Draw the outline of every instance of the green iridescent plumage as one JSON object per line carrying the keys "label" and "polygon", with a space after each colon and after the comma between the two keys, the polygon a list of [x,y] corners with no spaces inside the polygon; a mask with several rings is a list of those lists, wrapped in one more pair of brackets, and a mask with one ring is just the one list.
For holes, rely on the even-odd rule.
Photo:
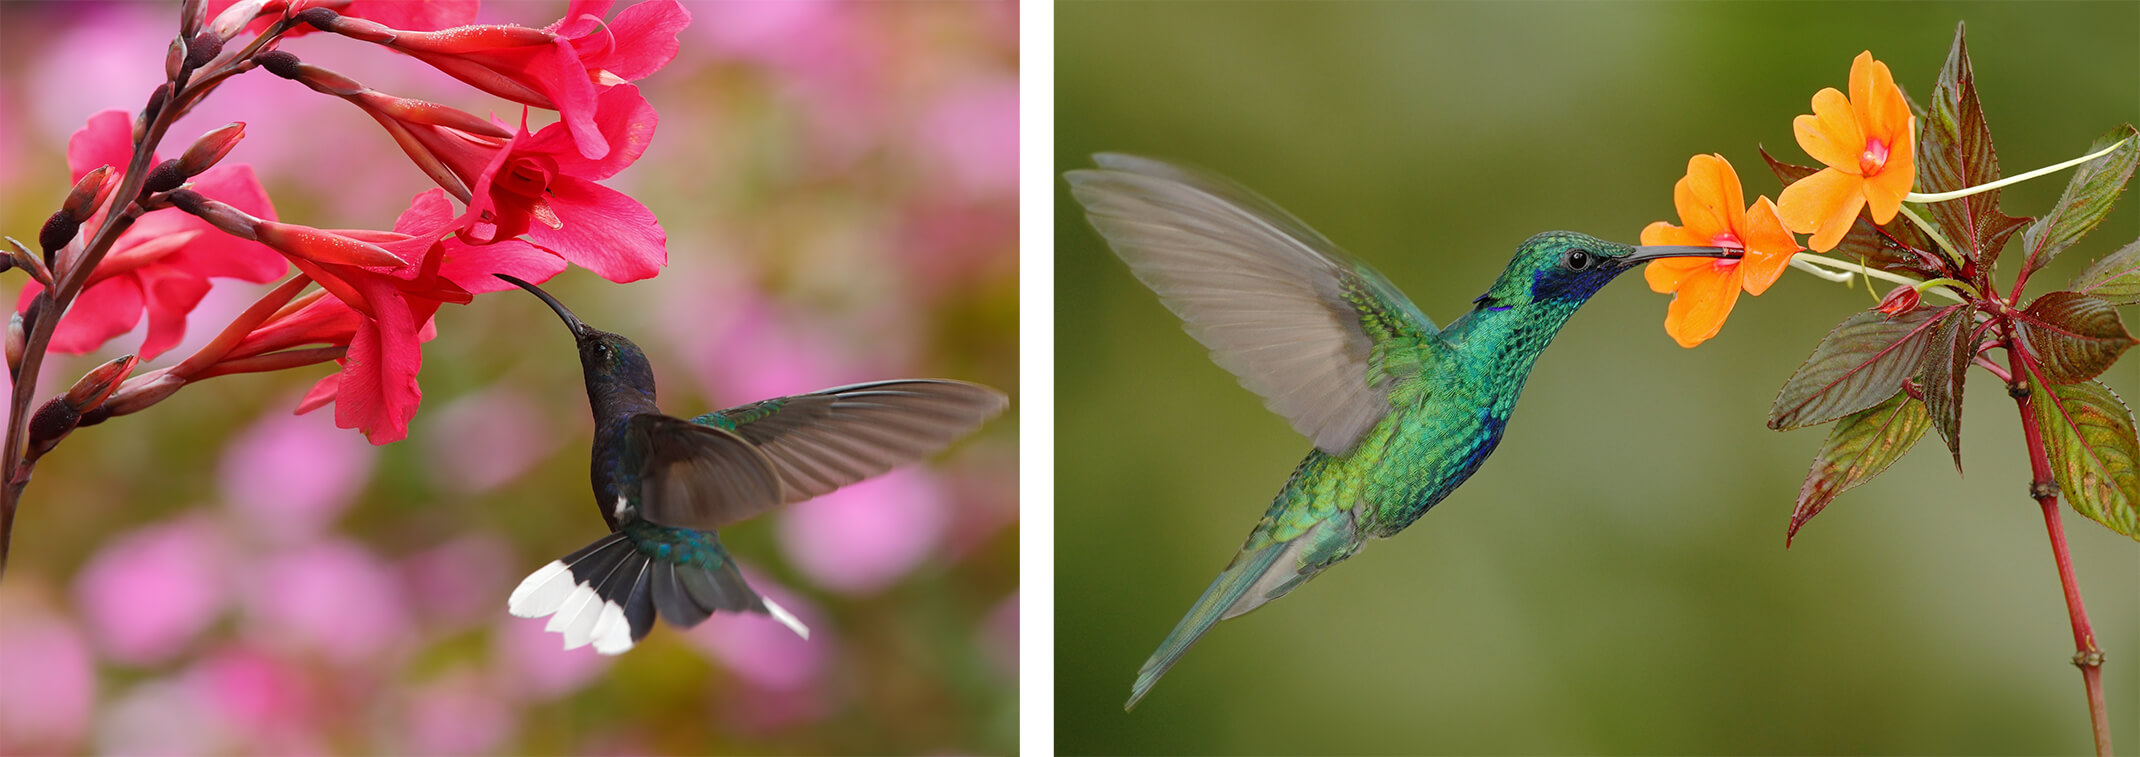
{"label": "green iridescent plumage", "polygon": [[1096,229],[1219,363],[1317,445],[1292,473],[1237,553],[1140,669],[1126,707],[1133,707],[1214,623],[1256,609],[1358,552],[1369,537],[1388,537],[1410,525],[1474,473],[1498,443],[1535,360],[1576,310],[1605,284],[1642,261],[1669,256],[1735,256],[1722,248],[1632,247],[1565,231],[1537,235],[1524,242],[1502,274],[1468,313],[1441,330],[1386,279],[1268,201],[1227,181],[1156,161],[1120,155],[1099,155],[1099,169],[1072,171],[1066,176]]}

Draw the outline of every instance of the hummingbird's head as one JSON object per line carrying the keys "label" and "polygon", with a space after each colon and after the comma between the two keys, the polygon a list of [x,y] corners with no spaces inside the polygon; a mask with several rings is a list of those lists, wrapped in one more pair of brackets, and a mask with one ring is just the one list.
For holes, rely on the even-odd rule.
{"label": "hummingbird's head", "polygon": [[1616,243],[1573,232],[1545,232],[1525,240],[1497,282],[1476,301],[1480,308],[1496,310],[1536,305],[1573,310],[1622,273],[1650,260],[1673,257],[1740,258],[1742,250],[1718,247],[1660,246],[1635,246]]}
{"label": "hummingbird's head", "polygon": [[574,335],[585,373],[591,387],[597,382],[605,379],[620,380],[651,395],[654,385],[650,364],[643,352],[636,344],[624,336],[596,329],[587,325],[555,298],[533,284],[502,273],[495,276],[530,292],[546,303],[564,322]]}

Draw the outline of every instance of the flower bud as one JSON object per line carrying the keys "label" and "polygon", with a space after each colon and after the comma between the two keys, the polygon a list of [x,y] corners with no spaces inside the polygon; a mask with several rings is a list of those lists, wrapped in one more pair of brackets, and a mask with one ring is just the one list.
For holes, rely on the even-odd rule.
{"label": "flower bud", "polygon": [[209,27],[209,32],[226,41],[234,37],[248,26],[259,16],[267,0],[238,0],[216,17]]}
{"label": "flower bud", "polygon": [[63,210],[76,222],[86,222],[104,202],[116,184],[110,180],[113,172],[111,166],[105,165],[87,173],[76,183],[63,203]]}
{"label": "flower bud", "polygon": [[26,326],[23,314],[17,313],[11,316],[6,335],[5,352],[11,376],[19,376],[19,367],[26,348]]}
{"label": "flower bud", "polygon": [[273,50],[256,54],[251,58],[254,62],[276,76],[287,79],[297,79],[300,74],[299,66],[302,61],[293,54],[279,50]]}
{"label": "flower bud", "polygon": [[254,227],[255,239],[284,254],[323,264],[389,267],[404,266],[408,262],[379,246],[349,237],[305,226],[260,220]]}
{"label": "flower bud", "polygon": [[248,240],[256,240],[255,227],[261,220],[224,203],[209,199],[190,189],[180,189],[169,193],[164,197],[175,207],[208,222],[217,229]]}
{"label": "flower bud", "polygon": [[127,381],[100,407],[84,416],[83,425],[100,422],[106,417],[131,414],[144,409],[170,396],[187,384],[187,380],[171,373],[168,368],[141,375]]}
{"label": "flower bud", "polygon": [[182,186],[187,176],[182,171],[177,160],[171,159],[154,166],[146,176],[143,186],[144,193],[158,193],[167,192]]}
{"label": "flower bud", "polygon": [[85,374],[62,398],[79,413],[86,413],[104,404],[120,386],[138,363],[138,356],[130,354],[101,365]]}
{"label": "flower bud", "polygon": [[200,32],[206,23],[206,0],[183,0],[180,10],[181,30],[181,36],[189,38]]}
{"label": "flower bud", "polygon": [[41,248],[49,254],[54,253],[71,242],[78,233],[80,224],[64,210],[53,212],[40,230],[38,241]]}
{"label": "flower bud", "polygon": [[211,33],[204,33],[193,36],[187,43],[184,64],[185,69],[190,71],[206,65],[220,55],[223,46],[221,38]]}
{"label": "flower bud", "polygon": [[168,45],[164,62],[164,68],[167,80],[174,81],[186,70],[185,63],[188,56],[186,44],[184,38],[173,38]]}
{"label": "flower bud", "polygon": [[62,398],[55,398],[46,403],[35,412],[29,425],[28,434],[29,457],[38,457],[51,450],[79,425],[81,414]]}
{"label": "flower bud", "polygon": [[178,160],[178,170],[183,176],[190,177],[197,175],[215,165],[229,153],[244,136],[245,123],[234,122],[206,133],[188,148]]}
{"label": "flower bud", "polygon": [[1904,314],[1916,309],[1921,304],[1921,294],[1913,285],[1903,285],[1897,287],[1883,298],[1874,309],[1890,318]]}

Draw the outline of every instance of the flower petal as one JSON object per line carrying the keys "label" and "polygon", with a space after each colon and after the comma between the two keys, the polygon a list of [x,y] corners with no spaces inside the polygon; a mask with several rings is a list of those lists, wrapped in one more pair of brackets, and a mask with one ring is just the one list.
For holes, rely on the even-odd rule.
{"label": "flower petal", "polygon": [[1800,115],[1792,122],[1797,141],[1806,153],[1827,166],[1855,174],[1860,156],[1865,148],[1865,136],[1849,100],[1834,88],[1824,88],[1811,99],[1814,115]]}
{"label": "flower petal", "polygon": [[1672,293],[1680,290],[1688,280],[1698,276],[1709,275],[1713,268],[1713,259],[1705,258],[1681,257],[1655,260],[1645,265],[1644,278],[1653,291],[1660,293]]}
{"label": "flower petal", "polygon": [[1751,295],[1760,295],[1780,277],[1792,255],[1801,249],[1794,238],[1786,231],[1777,215],[1775,206],[1766,196],[1759,197],[1748,213],[1749,223],[1746,236],[1747,254],[1740,262],[1740,274],[1744,291]]}
{"label": "flower petal", "polygon": [[[129,164],[133,151],[130,114],[122,110],[106,110],[91,116],[83,127],[75,132],[69,139],[67,153],[71,181],[78,181],[89,172],[101,166],[109,165],[116,172],[124,171]],[[120,178],[115,175],[111,180],[116,181]]]}
{"label": "flower petal", "polygon": [[148,331],[137,353],[142,360],[150,360],[177,345],[183,337],[189,314],[211,288],[207,279],[173,266],[148,266],[138,273],[145,292],[145,305],[148,316]]}
{"label": "flower petal", "polygon": [[1911,142],[1914,135],[1911,122],[1913,117],[1899,87],[1895,84],[1890,69],[1885,63],[1874,60],[1870,65],[1870,83],[1862,101],[1854,90],[1853,101],[1860,115],[1860,124],[1869,139],[1878,139],[1889,146],[1892,165],[1893,156]]}
{"label": "flower petal", "polygon": [[[57,325],[50,343],[50,350],[67,354],[84,354],[94,350],[113,338],[133,330],[140,320],[143,309],[143,295],[137,276],[122,275],[103,280],[84,289],[68,309]],[[26,289],[19,308],[26,307],[33,289]]]}
{"label": "flower petal", "polygon": [[[1716,335],[1735,304],[1740,288],[1736,276],[1720,272],[1714,275],[1699,275],[1688,278],[1669,307],[1665,325],[1666,330],[1681,347],[1691,348]],[[1715,261],[1703,259],[1703,263],[1710,265],[1714,271]]]}
{"label": "flower petal", "polygon": [[[1914,156],[1911,142],[1904,140],[1890,156],[1882,171],[1867,180],[1864,190],[1874,222],[1884,225],[1892,221],[1897,214],[1902,200],[1911,190],[1915,176]],[[1914,125],[1914,118],[1906,119],[1905,131]]]}
{"label": "flower petal", "polygon": [[[1821,228],[1821,224],[1841,206],[1862,207],[1862,178],[1829,167],[1784,187],[1776,203],[1777,215],[1789,230],[1799,233],[1811,233]],[[1816,250],[1825,249],[1814,244]]]}
{"label": "flower petal", "polygon": [[1728,164],[1716,155],[1697,155],[1690,158],[1686,175],[1675,186],[1675,205],[1685,229],[1698,235],[1706,241],[1720,234],[1734,232],[1733,217],[1744,212],[1740,206],[1743,196],[1738,179]]}
{"label": "flower petal", "polygon": [[593,182],[562,175],[552,181],[550,203],[565,226],[554,230],[542,225],[532,225],[527,234],[532,242],[613,282],[625,283],[655,276],[667,262],[666,233],[650,211],[631,197]]}

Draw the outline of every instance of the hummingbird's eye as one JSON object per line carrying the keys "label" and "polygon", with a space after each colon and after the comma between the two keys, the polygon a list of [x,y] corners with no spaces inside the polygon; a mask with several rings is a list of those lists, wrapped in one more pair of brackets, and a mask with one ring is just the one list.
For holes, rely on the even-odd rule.
{"label": "hummingbird's eye", "polygon": [[1580,249],[1575,249],[1566,253],[1563,260],[1564,267],[1571,271],[1580,272],[1591,268],[1597,263],[1597,257],[1586,250]]}

